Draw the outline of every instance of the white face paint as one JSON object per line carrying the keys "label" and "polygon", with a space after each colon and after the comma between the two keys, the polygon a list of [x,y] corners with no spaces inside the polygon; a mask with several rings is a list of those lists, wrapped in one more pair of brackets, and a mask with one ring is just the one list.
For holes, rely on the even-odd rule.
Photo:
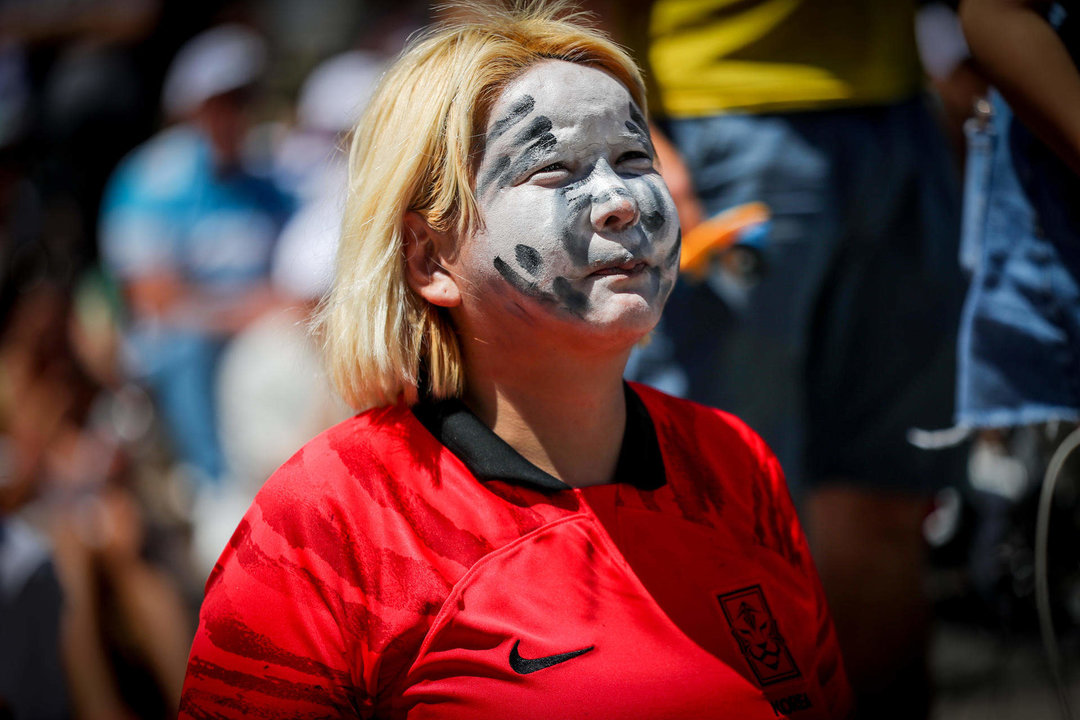
{"label": "white face paint", "polygon": [[625,87],[602,70],[553,59],[536,64],[508,86],[492,108],[484,152],[477,173],[476,195],[485,227],[470,237],[461,238],[455,270],[467,283],[462,311],[490,316],[496,306],[507,309],[518,319],[581,323],[638,338],[655,325],[677,274],[680,238],[677,215],[667,187],[656,170],[647,124]]}

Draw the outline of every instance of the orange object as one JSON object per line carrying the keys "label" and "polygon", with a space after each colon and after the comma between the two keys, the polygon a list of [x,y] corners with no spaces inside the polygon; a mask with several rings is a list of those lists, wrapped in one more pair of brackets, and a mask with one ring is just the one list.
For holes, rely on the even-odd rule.
{"label": "orange object", "polygon": [[704,277],[709,267],[712,257],[729,249],[736,244],[748,228],[768,222],[770,215],[767,205],[761,202],[751,202],[731,208],[701,223],[683,237],[680,267],[681,272],[700,278]]}

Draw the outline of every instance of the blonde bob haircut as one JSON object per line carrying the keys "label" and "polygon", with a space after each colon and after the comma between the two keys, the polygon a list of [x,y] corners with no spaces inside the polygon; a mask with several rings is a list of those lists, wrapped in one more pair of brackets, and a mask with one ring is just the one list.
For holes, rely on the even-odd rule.
{"label": "blonde bob haircut", "polygon": [[603,34],[589,26],[563,2],[515,2],[511,4],[456,4],[449,8],[450,19],[428,29],[413,40],[382,79],[351,138],[348,191],[333,285],[314,322],[324,344],[329,374],[344,400],[358,410],[404,401],[412,405],[421,394],[437,399],[462,395],[464,374],[458,340],[446,310],[430,305],[413,291],[405,279],[405,213],[415,210],[434,230],[460,239],[483,226],[472,189],[491,108],[506,86],[532,65],[546,59],[558,59],[603,69],[621,82],[644,113],[646,107],[644,85],[634,61]]}

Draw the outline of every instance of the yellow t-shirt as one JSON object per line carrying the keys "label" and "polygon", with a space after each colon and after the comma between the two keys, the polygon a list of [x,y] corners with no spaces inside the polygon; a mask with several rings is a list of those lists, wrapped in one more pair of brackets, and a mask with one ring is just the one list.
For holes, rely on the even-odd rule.
{"label": "yellow t-shirt", "polygon": [[923,79],[914,42],[914,0],[656,0],[651,18],[649,59],[659,95],[653,111],[670,116],[698,116],[724,112],[761,112],[821,109],[831,107],[882,104],[908,97],[918,90]]}

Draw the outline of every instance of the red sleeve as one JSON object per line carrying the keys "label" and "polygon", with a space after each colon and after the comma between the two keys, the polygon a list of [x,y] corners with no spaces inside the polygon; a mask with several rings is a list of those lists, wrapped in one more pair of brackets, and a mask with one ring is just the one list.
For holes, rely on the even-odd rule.
{"label": "red sleeve", "polygon": [[242,520],[209,579],[185,679],[180,710],[180,718],[315,717],[371,717],[372,702],[364,683],[365,604],[347,570],[331,562],[326,551],[340,534],[341,517],[326,497],[313,499],[295,470],[303,463],[295,458],[272,477]]}
{"label": "red sleeve", "polygon": [[764,482],[773,497],[772,530],[780,536],[780,541],[791,548],[791,556],[797,560],[807,578],[815,603],[816,641],[815,645],[816,655],[813,675],[829,708],[829,718],[850,718],[854,709],[854,698],[845,670],[837,637],[822,585],[812,558],[809,546],[797,516],[783,471],[778,460],[761,438],[747,429],[749,443],[760,459]]}

